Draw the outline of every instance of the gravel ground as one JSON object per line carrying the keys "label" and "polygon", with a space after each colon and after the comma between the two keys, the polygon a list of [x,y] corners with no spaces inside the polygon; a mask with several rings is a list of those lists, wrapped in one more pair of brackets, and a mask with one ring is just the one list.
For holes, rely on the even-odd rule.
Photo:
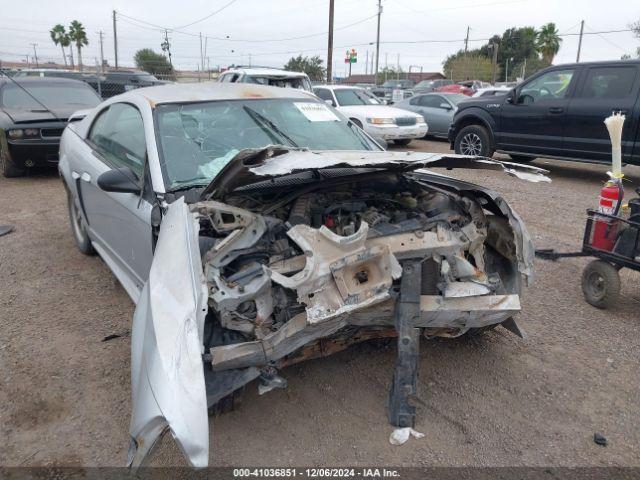
{"label": "gravel ground", "polygon": [[[285,465],[496,466],[639,466],[640,445],[640,368],[640,274],[622,271],[623,291],[618,307],[602,312],[584,302],[580,288],[580,274],[588,259],[568,259],[555,263],[536,260],[537,282],[526,291],[519,323],[529,334],[525,341],[500,328],[474,340],[424,340],[421,347],[418,420],[416,428],[427,435],[396,448],[389,444],[385,402],[393,370],[395,348],[363,343],[337,355],[284,369],[290,387],[258,397],[256,384],[249,384],[240,409],[212,420],[210,465]],[[0,239],[0,405],[0,461],[1,465],[120,466],[126,459],[130,405],[129,337],[102,342],[104,336],[129,331],[134,305],[99,257],[86,257],[75,249],[68,224],[64,189],[55,173],[46,172],[19,179],[0,178],[0,224],[15,223],[16,231]],[[567,250],[578,249],[585,224],[585,209],[594,206],[606,167],[537,159],[533,164],[550,169],[551,184],[529,184],[495,172],[453,171],[451,175],[499,190],[524,218],[537,246]],[[151,458],[152,465],[185,465],[183,457],[169,434]],[[414,141],[410,148],[428,151],[449,151],[445,142]],[[605,434],[610,444],[604,448],[593,443],[593,432]],[[640,183],[640,168],[626,170],[631,182]]]}

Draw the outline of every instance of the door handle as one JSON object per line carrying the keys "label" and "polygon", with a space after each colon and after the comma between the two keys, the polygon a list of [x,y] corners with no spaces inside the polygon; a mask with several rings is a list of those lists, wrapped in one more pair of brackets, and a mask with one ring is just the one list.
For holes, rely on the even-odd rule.
{"label": "door handle", "polygon": [[83,172],[80,176],[79,178],[84,181],[89,183],[90,181],[91,183],[91,177],[89,173],[85,172]]}
{"label": "door handle", "polygon": [[547,111],[551,114],[560,114],[564,112],[564,108],[560,107],[550,107]]}

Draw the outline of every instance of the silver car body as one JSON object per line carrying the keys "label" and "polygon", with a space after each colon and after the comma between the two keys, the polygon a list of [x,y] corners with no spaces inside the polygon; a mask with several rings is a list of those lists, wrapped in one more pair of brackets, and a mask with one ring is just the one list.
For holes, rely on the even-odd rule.
{"label": "silver car body", "polygon": [[401,109],[409,110],[422,115],[429,126],[428,135],[447,138],[449,127],[457,110],[457,105],[451,99],[452,95],[458,96],[458,94],[436,93],[428,93],[424,94],[419,94],[412,97],[396,103],[394,106]]}
{"label": "silver car body", "polygon": [[[170,200],[163,177],[154,128],[154,109],[162,103],[197,102],[249,98],[316,99],[306,92],[250,85],[198,84],[143,88],[110,99],[67,128],[62,139],[59,170],[70,197],[82,213],[92,244],[136,303],[131,340],[132,395],[131,442],[128,465],[140,465],[164,431],[170,431],[192,466],[206,467],[209,457],[207,409],[225,395],[261,375],[263,366],[293,363],[291,355],[347,328],[369,326],[379,329],[393,329],[394,300],[390,286],[402,273],[398,262],[415,252],[438,263],[444,294],[421,296],[419,325],[434,335],[455,336],[474,328],[501,323],[520,311],[520,275],[531,279],[534,249],[522,220],[497,193],[422,169],[427,168],[477,168],[498,170],[530,181],[547,181],[538,168],[475,158],[421,153],[373,151],[307,151],[274,146],[242,151],[231,161],[238,170],[233,174],[219,174],[207,188],[208,197],[188,203],[183,196]],[[445,226],[394,234],[374,233],[376,221],[362,221],[358,229],[338,235],[325,226],[317,227],[280,221],[244,208],[240,201],[230,205],[219,200],[233,193],[234,183],[251,187],[256,182],[277,180],[293,174],[341,169],[399,174],[430,192],[438,202],[456,197],[477,223],[471,222],[455,231]],[[92,151],[86,139],[97,114],[113,103],[126,103],[137,107],[143,119],[148,160],[148,179],[153,195],[103,192],[97,184],[99,176],[110,169]],[[228,282],[221,272],[232,259],[242,259],[242,252],[260,243],[272,247],[265,239],[277,228],[286,228],[286,236],[299,254],[272,260],[246,282]],[[212,308],[231,328],[262,332],[253,340],[204,349],[205,317]],[[495,293],[482,269],[485,239],[509,258],[511,272],[506,291]],[[284,325],[268,327],[272,313],[282,299],[271,295],[276,291],[287,291],[304,305]],[[227,236],[200,252],[199,230],[210,225]],[[240,304],[248,300],[256,304],[261,327],[237,315]],[[476,256],[477,269],[457,253],[464,251]],[[355,284],[350,275],[361,273],[364,267],[369,275]],[[152,228],[159,225],[156,244],[152,240]],[[493,212],[485,218],[480,201]]]}

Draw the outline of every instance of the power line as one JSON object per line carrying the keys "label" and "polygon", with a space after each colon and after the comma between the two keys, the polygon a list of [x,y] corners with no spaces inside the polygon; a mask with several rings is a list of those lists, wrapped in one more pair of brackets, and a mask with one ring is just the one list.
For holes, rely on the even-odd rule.
{"label": "power line", "polygon": [[222,7],[208,15],[188,24],[180,26],[181,27],[175,27],[173,30],[185,28],[201,22],[207,19],[212,17],[218,13],[222,11],[237,1],[238,0],[232,0],[226,4]]}

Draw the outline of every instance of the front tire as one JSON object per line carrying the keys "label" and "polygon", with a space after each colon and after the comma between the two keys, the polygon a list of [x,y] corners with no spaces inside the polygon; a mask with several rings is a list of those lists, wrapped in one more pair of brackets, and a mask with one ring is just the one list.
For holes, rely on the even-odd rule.
{"label": "front tire", "polygon": [[476,125],[470,125],[461,129],[457,135],[454,144],[454,149],[457,154],[477,156],[490,157],[493,155],[494,151],[489,134],[484,126]]}
{"label": "front tire", "polygon": [[10,157],[8,153],[4,149],[0,147],[0,162],[2,170],[3,175],[7,178],[12,178],[24,176],[26,169],[17,167]]}
{"label": "front tire", "polygon": [[398,139],[393,141],[395,145],[404,146],[410,144],[411,140],[412,139]]}
{"label": "front tire", "polygon": [[72,233],[77,247],[84,255],[94,255],[95,251],[93,247],[81,214],[71,194],[67,194],[68,202],[68,209]]}
{"label": "front tire", "polygon": [[588,264],[583,273],[582,278],[582,291],[587,302],[597,308],[605,309],[613,306],[617,301],[620,291],[621,286],[618,271],[612,264],[602,260],[593,260]]}

